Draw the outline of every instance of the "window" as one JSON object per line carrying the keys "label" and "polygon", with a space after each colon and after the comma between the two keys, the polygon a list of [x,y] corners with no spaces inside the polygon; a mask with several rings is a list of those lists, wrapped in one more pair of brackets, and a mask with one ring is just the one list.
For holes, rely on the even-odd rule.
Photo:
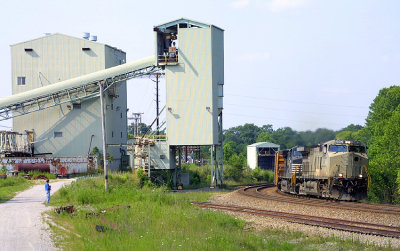
{"label": "window", "polygon": [[363,153],[367,152],[365,150],[365,147],[363,146],[356,146],[352,145],[350,146],[349,147],[349,152]]}
{"label": "window", "polygon": [[113,110],[113,104],[111,104],[111,110]]}
{"label": "window", "polygon": [[85,47],[81,49],[83,50],[81,51],[90,51],[91,49],[87,47]]}
{"label": "window", "polygon": [[122,118],[122,113],[120,113],[120,118]]}
{"label": "window", "polygon": [[26,77],[17,77],[17,85],[25,85],[26,84],[25,79],[26,81]]}
{"label": "window", "polygon": [[74,111],[76,109],[81,109],[81,104],[79,103],[73,103],[73,107]]}
{"label": "window", "polygon": [[301,156],[303,155],[299,152],[294,150],[293,152],[293,156]]}
{"label": "window", "polygon": [[114,137],[114,132],[112,130],[112,137]]}
{"label": "window", "polygon": [[61,137],[63,136],[62,132],[54,132],[54,138]]}
{"label": "window", "polygon": [[123,133],[121,131],[121,138],[123,138]]}
{"label": "window", "polygon": [[345,145],[330,145],[329,147],[329,151],[332,152],[347,152],[347,146]]}

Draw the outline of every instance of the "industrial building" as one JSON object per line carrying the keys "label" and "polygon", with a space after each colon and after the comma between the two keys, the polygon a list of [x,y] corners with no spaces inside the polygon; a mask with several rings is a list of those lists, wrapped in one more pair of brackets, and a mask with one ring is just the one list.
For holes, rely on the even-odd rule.
{"label": "industrial building", "polygon": [[[50,34],[43,37],[20,43],[11,45],[12,67],[12,95],[19,94],[66,80],[102,70],[125,63],[126,57],[125,52],[111,46],[96,42],[97,36],[90,39],[88,33],[83,39],[60,34]],[[14,118],[13,123],[13,131],[18,132],[32,131],[34,144],[32,148],[33,154],[50,154],[55,157],[68,156],[87,156],[95,146],[101,149],[102,144],[101,109],[99,98],[84,101],[78,100],[62,104]],[[122,81],[107,90],[105,97],[106,129],[107,140],[108,144],[126,144],[127,138],[127,100],[126,81]],[[126,152],[124,147],[110,147],[107,152],[115,159],[109,163],[110,167],[115,169],[120,167],[121,157]],[[54,100],[60,97],[53,95]]]}
{"label": "industrial building", "polygon": [[258,142],[247,146],[247,162],[248,166],[252,169],[257,169],[255,168],[260,167],[261,169],[270,170],[274,170],[275,155],[275,151],[276,152],[280,150],[280,146],[276,144],[268,142]]}
{"label": "industrial building", "polygon": [[[48,154],[52,156],[87,156],[94,146],[113,156],[114,161],[107,165],[112,168],[119,168],[122,158],[128,154],[132,156],[131,164],[133,168],[142,168],[150,175],[154,171],[167,169],[174,172],[174,184],[180,177],[180,167],[184,150],[190,148],[196,149],[200,146],[210,146],[211,160],[211,181],[215,186],[223,183],[222,121],[224,74],[224,45],[223,30],[213,25],[182,18],[152,27],[154,28],[156,55],[125,64],[125,52],[84,38],[75,38],[60,34],[55,34],[11,46],[12,56],[13,96],[0,99],[0,120],[14,118],[13,130],[31,135],[31,149],[36,154]],[[157,119],[162,112],[166,112],[166,135],[145,135],[135,138],[131,144],[127,144],[126,87],[126,80],[147,75],[156,74],[165,73],[166,95],[166,105],[158,113]],[[101,134],[103,126],[105,133]]]}

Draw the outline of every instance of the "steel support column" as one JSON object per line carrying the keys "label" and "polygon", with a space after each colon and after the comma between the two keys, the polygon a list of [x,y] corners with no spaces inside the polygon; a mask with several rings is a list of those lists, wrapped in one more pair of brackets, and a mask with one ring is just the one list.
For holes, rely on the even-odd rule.
{"label": "steel support column", "polygon": [[108,189],[108,181],[107,162],[106,142],[105,117],[104,106],[104,97],[103,88],[102,84],[99,84],[100,96],[101,113],[102,127],[103,148],[103,161],[104,171],[105,187],[105,191],[109,190]]}

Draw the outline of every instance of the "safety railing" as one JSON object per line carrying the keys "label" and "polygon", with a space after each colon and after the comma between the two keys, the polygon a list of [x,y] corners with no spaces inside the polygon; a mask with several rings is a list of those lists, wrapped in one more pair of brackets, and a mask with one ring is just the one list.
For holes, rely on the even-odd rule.
{"label": "safety railing", "polygon": [[175,53],[174,55],[168,54],[170,55],[158,55],[157,59],[158,65],[177,65],[178,63],[178,55]]}

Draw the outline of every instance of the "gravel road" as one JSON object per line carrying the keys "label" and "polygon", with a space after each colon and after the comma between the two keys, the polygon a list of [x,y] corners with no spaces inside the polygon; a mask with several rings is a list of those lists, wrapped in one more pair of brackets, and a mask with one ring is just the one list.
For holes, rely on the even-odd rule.
{"label": "gravel road", "polygon": [[[40,185],[36,185],[25,191],[21,192],[12,199],[5,203],[0,203],[0,250],[12,251],[35,250],[56,250],[50,238],[50,232],[47,225],[43,222],[42,215],[43,212],[50,209],[44,203],[46,197],[44,189],[44,184]],[[51,194],[52,194],[66,184],[70,184],[75,179],[68,179],[55,182],[50,182],[52,189]]]}

